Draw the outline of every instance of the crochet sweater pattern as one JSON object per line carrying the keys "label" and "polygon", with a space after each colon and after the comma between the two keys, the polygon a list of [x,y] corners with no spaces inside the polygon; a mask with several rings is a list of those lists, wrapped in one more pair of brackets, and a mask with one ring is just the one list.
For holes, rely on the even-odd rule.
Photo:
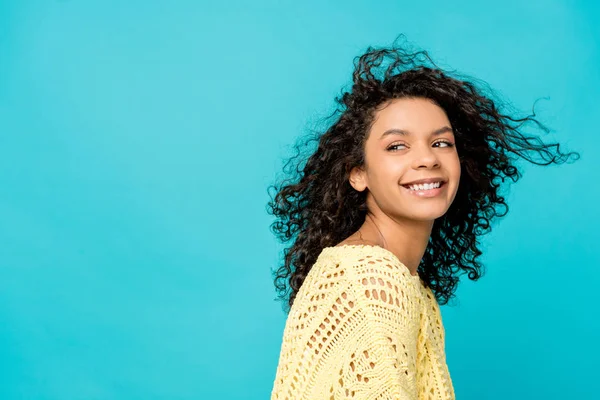
{"label": "crochet sweater pattern", "polygon": [[456,399],[446,361],[444,340],[445,336],[439,305],[431,289],[424,287],[418,275],[412,275],[407,267],[392,253],[383,247],[367,245],[342,245],[323,249],[299,290],[286,320],[277,370],[270,400],[330,400],[334,399],[381,400],[441,400]]}

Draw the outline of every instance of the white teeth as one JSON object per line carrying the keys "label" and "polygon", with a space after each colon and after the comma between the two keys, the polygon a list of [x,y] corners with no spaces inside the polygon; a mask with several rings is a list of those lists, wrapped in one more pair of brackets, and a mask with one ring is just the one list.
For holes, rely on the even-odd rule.
{"label": "white teeth", "polygon": [[435,188],[439,188],[441,184],[441,182],[435,182],[435,183],[416,185],[411,185],[409,186],[410,190],[430,190]]}

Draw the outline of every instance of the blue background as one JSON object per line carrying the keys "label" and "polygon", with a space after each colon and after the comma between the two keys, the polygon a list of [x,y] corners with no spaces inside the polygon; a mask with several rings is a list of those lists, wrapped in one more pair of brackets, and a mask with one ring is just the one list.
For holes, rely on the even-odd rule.
{"label": "blue background", "polygon": [[273,219],[266,212],[267,186],[274,181],[297,138],[333,109],[333,99],[349,81],[353,59],[369,45],[387,45],[401,32],[440,63],[484,80],[526,114],[537,99],[537,116],[554,130],[542,139],[561,142],[561,150],[578,150],[583,158],[571,165],[544,167],[526,166],[524,179],[509,188],[509,214],[483,242],[486,275],[476,284],[464,278],[453,304],[441,307],[446,331],[447,359],[458,399],[539,399],[592,398],[596,393],[600,333],[595,293],[600,276],[598,191],[600,56],[600,10],[597,2],[544,0],[483,3],[477,1],[227,1],[0,1],[0,399],[266,399],[271,393],[285,320],[269,271],[279,265],[281,247],[267,228]]}

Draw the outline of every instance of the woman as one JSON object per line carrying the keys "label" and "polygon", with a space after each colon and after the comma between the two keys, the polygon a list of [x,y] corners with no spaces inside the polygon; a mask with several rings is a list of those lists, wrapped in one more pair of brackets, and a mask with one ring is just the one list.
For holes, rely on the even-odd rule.
{"label": "woman", "polygon": [[[473,280],[480,278],[478,236],[488,232],[492,218],[498,215],[496,205],[507,206],[498,180],[519,180],[520,172],[509,155],[516,155],[538,165],[560,164],[576,153],[561,154],[558,144],[545,145],[541,140],[521,134],[519,129],[530,121],[548,132],[533,116],[518,118],[502,113],[497,104],[472,83],[453,76],[437,67],[425,51],[410,52],[394,44],[391,48],[370,49],[356,60],[352,89],[336,99],[339,105],[333,124],[317,140],[319,145],[303,165],[296,166],[297,177],[282,182],[268,208],[277,218],[272,228],[282,241],[292,242],[285,252],[284,264],[276,272],[275,283],[282,299],[288,299],[289,310],[271,399],[455,399],[455,394],[445,357],[444,332],[439,306],[452,298],[462,270]],[[550,159],[545,163],[536,163],[525,152],[535,152]]]}

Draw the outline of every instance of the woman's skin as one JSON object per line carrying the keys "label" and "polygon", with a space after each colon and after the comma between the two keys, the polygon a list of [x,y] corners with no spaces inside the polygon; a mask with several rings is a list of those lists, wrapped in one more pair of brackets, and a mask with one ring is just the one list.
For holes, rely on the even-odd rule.
{"label": "woman's skin", "polygon": [[[367,200],[368,213],[361,228],[339,244],[363,244],[378,245],[394,253],[413,275],[417,275],[417,269],[424,254],[431,234],[434,220],[445,214],[455,198],[460,180],[461,169],[451,125],[444,110],[428,99],[420,98],[393,99],[377,111],[365,145],[365,165],[351,169],[349,180],[355,190],[364,192],[368,187]],[[426,198],[415,195],[401,185],[412,181],[440,176],[447,182],[438,197]],[[406,135],[395,133],[382,135],[390,129],[406,131]],[[438,134],[433,133],[445,127],[451,128]],[[453,146],[439,142],[450,142]]]}

